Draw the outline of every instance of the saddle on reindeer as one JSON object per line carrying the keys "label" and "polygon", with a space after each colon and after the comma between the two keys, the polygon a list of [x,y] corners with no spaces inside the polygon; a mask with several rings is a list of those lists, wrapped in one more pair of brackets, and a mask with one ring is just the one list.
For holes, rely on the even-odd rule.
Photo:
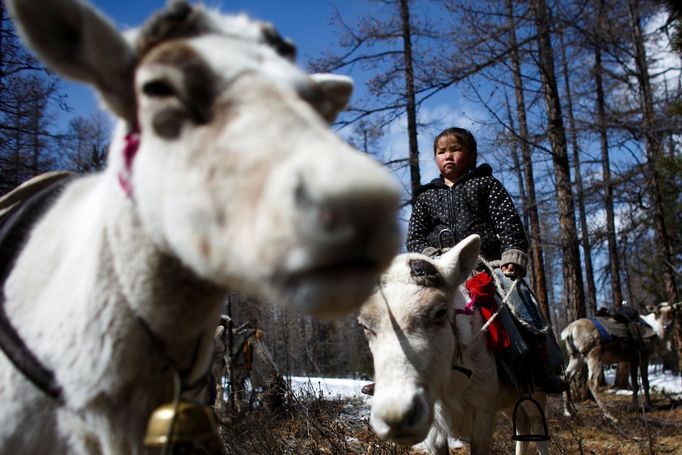
{"label": "saddle on reindeer", "polygon": [[[522,387],[529,395],[536,386],[546,393],[561,393],[566,385],[554,375],[562,369],[564,360],[560,349],[547,322],[540,312],[536,297],[523,277],[508,278],[500,269],[495,269],[480,256],[479,261],[472,275],[465,284],[470,300],[464,311],[457,311],[458,315],[466,314],[471,315],[474,309],[478,310],[485,321],[489,321],[484,327],[486,332],[488,349],[495,353],[496,360],[501,379],[516,387]],[[452,243],[452,234],[447,228],[439,233],[439,248],[427,248],[424,253],[432,257],[439,256],[451,249],[445,246],[448,242]]]}
{"label": "saddle on reindeer", "polygon": [[657,334],[653,327],[643,320],[635,309],[630,307],[621,307],[616,311],[612,317],[605,317],[597,316],[590,319],[599,333],[602,343],[607,344],[619,344],[621,349],[628,349],[636,350],[641,348],[643,343],[653,339]]}

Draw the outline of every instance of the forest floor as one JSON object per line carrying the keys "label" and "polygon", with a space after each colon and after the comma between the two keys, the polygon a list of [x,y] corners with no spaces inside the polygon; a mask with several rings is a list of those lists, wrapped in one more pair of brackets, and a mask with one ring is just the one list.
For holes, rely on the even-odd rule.
{"label": "forest floor", "polygon": [[[552,396],[548,401],[547,419],[551,437],[550,446],[550,454],[640,455],[669,454],[682,455],[682,400],[653,393],[654,409],[645,414],[631,409],[631,396],[609,393],[605,393],[605,403],[610,412],[620,421],[616,425],[605,418],[593,400],[576,403],[577,417],[564,417],[561,399]],[[514,454],[511,436],[511,425],[504,417],[498,416],[494,442],[494,454]],[[463,455],[469,453],[468,446],[459,450],[451,450],[452,454]]]}
{"label": "forest floor", "polygon": [[[367,400],[354,398],[337,399],[311,394],[291,399],[285,409],[276,414],[260,409],[231,418],[221,427],[228,454],[270,455],[289,454],[415,455],[425,453],[417,447],[400,447],[380,441],[373,433],[368,422],[369,407]],[[551,437],[550,455],[578,454],[611,455],[649,455],[682,454],[682,402],[679,397],[653,393],[654,409],[645,414],[630,410],[631,396],[612,393],[604,393],[606,406],[620,422],[616,425],[607,420],[593,401],[577,403],[578,418],[564,417],[561,399],[553,396],[548,401],[547,418]],[[511,423],[502,416],[498,416],[493,445],[493,455],[514,454],[514,443],[511,439]],[[468,443],[459,443],[460,447],[450,449],[451,455],[465,455],[470,453]]]}

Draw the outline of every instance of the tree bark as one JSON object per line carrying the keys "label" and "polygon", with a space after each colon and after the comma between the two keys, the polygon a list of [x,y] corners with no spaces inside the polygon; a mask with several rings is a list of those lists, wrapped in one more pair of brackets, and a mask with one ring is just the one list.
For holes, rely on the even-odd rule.
{"label": "tree bark", "polygon": [[[628,5],[633,43],[635,49],[636,75],[638,82],[640,94],[640,103],[643,115],[643,132],[646,144],[648,178],[653,189],[652,199],[653,223],[656,241],[657,255],[662,267],[664,294],[669,302],[678,302],[678,294],[675,279],[674,261],[669,234],[665,222],[664,190],[665,184],[662,176],[657,168],[662,157],[662,136],[656,129],[656,121],[653,102],[653,96],[641,25],[641,19],[638,0],[629,0]],[[682,370],[682,322],[678,316],[675,326],[675,336],[677,343],[678,369]]]}
{"label": "tree bark", "polygon": [[602,50],[603,46],[600,32],[598,26],[605,14],[604,9],[605,5],[604,1],[600,0],[597,18],[597,38],[594,48],[595,62],[594,73],[596,90],[597,126],[599,132],[602,161],[604,204],[606,212],[608,253],[612,295],[612,300],[616,306],[621,304],[623,299],[620,276],[620,264],[618,250],[613,197],[613,185],[611,179],[609,149],[606,121],[606,104],[603,79]]}
{"label": "tree bark", "polygon": [[[512,158],[513,168],[515,174],[518,182],[519,196],[521,200],[523,210],[521,214],[522,221],[526,232],[526,236],[528,237],[527,226],[529,225],[528,206],[528,200],[526,190],[525,181],[517,147],[517,141],[512,141],[510,145],[510,153]],[[510,104],[509,99],[505,93],[505,104],[509,123],[509,127],[512,131],[516,130]],[[532,256],[530,259],[532,264]],[[532,280],[534,284],[534,276]]]}
{"label": "tree bark", "polygon": [[566,52],[566,47],[564,42],[563,33],[559,33],[559,40],[561,48],[561,63],[565,87],[567,117],[569,128],[573,158],[573,164],[575,176],[576,194],[579,221],[581,233],[581,241],[584,253],[585,273],[587,288],[587,300],[591,315],[595,315],[597,308],[593,265],[591,255],[591,244],[585,208],[584,193],[583,183],[581,170],[580,151],[577,135],[577,129],[574,116],[573,105],[573,101]]}
{"label": "tree bark", "polygon": [[523,209],[528,215],[530,226],[529,250],[533,267],[534,288],[540,308],[547,321],[551,321],[549,306],[547,285],[542,247],[542,240],[533,172],[532,155],[529,138],[524,91],[519,53],[513,16],[513,5],[512,0],[505,0],[509,15],[511,52],[510,56],[512,65],[519,126],[520,145],[527,192],[527,206]]}
{"label": "tree bark", "polygon": [[411,32],[410,17],[408,0],[400,0],[400,12],[402,27],[403,49],[405,68],[406,100],[406,109],[408,132],[409,154],[409,161],[411,185],[411,196],[414,198],[421,183],[420,177],[419,156],[417,137],[416,103],[415,92]]}
{"label": "tree bark", "polygon": [[583,284],[580,262],[580,258],[574,214],[575,206],[571,187],[570,168],[567,151],[567,143],[555,73],[554,59],[551,41],[547,5],[545,0],[532,0],[531,3],[538,32],[539,57],[538,64],[541,75],[545,102],[548,116],[549,128],[548,135],[552,150],[552,158],[556,181],[556,194],[559,216],[559,225],[563,258],[563,273],[564,293],[567,301],[569,319],[574,320],[585,316],[585,310]]}
{"label": "tree bark", "polygon": [[648,178],[653,189],[652,198],[653,224],[656,237],[657,255],[663,270],[663,277],[664,293],[669,302],[675,302],[679,299],[675,281],[674,259],[671,251],[670,238],[665,222],[664,191],[664,184],[663,179],[658,169],[658,164],[662,156],[662,140],[661,135],[656,129],[656,115],[654,109],[653,96],[641,25],[641,20],[638,0],[629,0],[628,4],[633,42],[635,53],[636,73],[640,94],[640,105],[643,116],[643,133],[646,144]]}

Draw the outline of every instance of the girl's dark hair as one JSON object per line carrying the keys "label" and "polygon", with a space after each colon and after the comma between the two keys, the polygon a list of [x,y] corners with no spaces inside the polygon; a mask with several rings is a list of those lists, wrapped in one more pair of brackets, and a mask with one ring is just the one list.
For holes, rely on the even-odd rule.
{"label": "girl's dark hair", "polygon": [[437,142],[443,137],[451,135],[455,136],[462,145],[466,147],[467,151],[473,155],[473,160],[472,167],[476,167],[477,153],[477,143],[472,133],[465,128],[451,127],[444,130],[435,137],[433,144],[434,156],[437,150]]}

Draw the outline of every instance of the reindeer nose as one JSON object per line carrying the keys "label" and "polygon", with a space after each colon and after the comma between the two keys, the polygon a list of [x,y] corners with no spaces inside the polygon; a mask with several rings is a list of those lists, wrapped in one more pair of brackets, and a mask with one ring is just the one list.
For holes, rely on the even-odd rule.
{"label": "reindeer nose", "polygon": [[395,213],[396,207],[394,195],[383,188],[379,191],[374,191],[370,188],[349,188],[344,192],[339,192],[332,195],[320,195],[311,191],[308,184],[303,178],[299,178],[294,193],[295,205],[311,230],[311,238],[330,243],[346,244],[350,242],[358,246],[370,245],[373,241],[382,240],[377,238],[383,232],[389,232],[393,231],[391,223],[395,223]]}
{"label": "reindeer nose", "polygon": [[325,204],[321,201],[315,199],[309,191],[307,186],[303,179],[299,178],[294,192],[295,202],[297,206],[301,211],[312,212],[316,214],[314,222],[320,226],[326,231],[332,232],[340,229],[344,222],[344,218],[339,207],[335,207],[330,203]]}
{"label": "reindeer nose", "polygon": [[377,393],[373,398],[371,418],[371,424],[377,434],[383,439],[387,439],[405,443],[415,443],[421,441],[426,435],[430,426],[431,418],[428,404],[424,392],[420,390],[410,396],[405,396],[404,391],[400,394],[395,394],[390,391],[382,396],[378,386]]}
{"label": "reindeer nose", "polygon": [[327,207],[321,209],[319,213],[319,218],[321,226],[327,231],[334,231],[340,228],[342,224],[343,220],[342,215],[339,210],[331,207]]}

